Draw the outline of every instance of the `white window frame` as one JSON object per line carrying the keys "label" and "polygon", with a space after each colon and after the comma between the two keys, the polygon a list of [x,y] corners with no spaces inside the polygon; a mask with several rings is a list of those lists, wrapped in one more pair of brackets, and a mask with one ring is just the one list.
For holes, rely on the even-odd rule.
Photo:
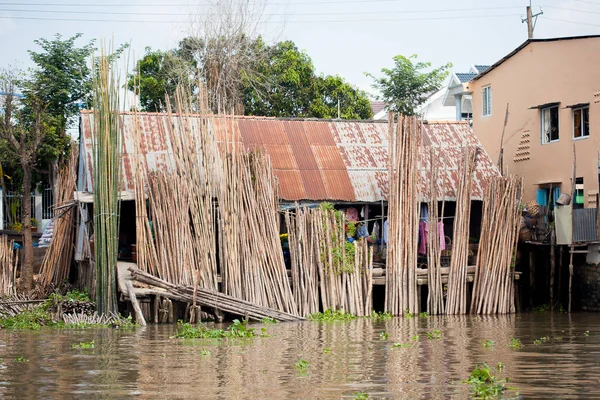
{"label": "white window frame", "polygon": [[[546,107],[540,108],[540,129],[541,143],[544,144],[548,144],[555,143],[560,141],[560,109],[559,105],[554,105]],[[557,113],[558,119],[557,123],[558,131],[558,139],[551,140],[551,139],[547,141],[545,140],[544,125],[544,111],[552,109],[553,108],[557,108]]]}
{"label": "white window frame", "polygon": [[[587,109],[588,115],[588,122],[589,120],[589,105],[584,105],[586,106],[575,107],[577,108],[572,108],[572,136],[573,140],[581,140],[586,139],[590,137],[590,130],[588,125],[588,134],[585,136],[575,137],[575,112],[579,110],[581,110],[582,112],[582,116],[583,117],[583,111],[585,109]],[[582,134],[583,132],[583,118],[582,119],[581,117],[581,121],[582,126],[580,127],[581,129]]]}
{"label": "white window frame", "polygon": [[[491,85],[487,85],[487,86],[482,87],[482,116],[484,117],[491,116],[492,114],[492,90]],[[487,95],[486,97],[486,93],[487,91]]]}

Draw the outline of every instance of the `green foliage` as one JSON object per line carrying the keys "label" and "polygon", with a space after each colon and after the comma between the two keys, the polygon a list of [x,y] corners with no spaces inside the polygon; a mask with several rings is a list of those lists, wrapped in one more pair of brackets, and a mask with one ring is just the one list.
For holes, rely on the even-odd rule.
{"label": "green foliage", "polygon": [[550,340],[550,337],[546,336],[533,340],[533,344],[538,345],[546,342]]}
{"label": "green foliage", "polygon": [[495,341],[493,340],[485,340],[483,343],[483,347],[486,348],[493,348],[495,345]]}
{"label": "green foliage", "polygon": [[373,311],[370,316],[365,317],[365,318],[369,318],[373,320],[388,320],[393,318],[393,315],[389,312],[381,312]]}
{"label": "green foliage", "polygon": [[543,313],[547,312],[551,310],[551,306],[548,304],[543,304],[533,308],[533,312],[538,313]]}
{"label": "green foliage", "polygon": [[29,360],[22,356],[17,356],[15,359],[16,362],[22,362],[20,363],[29,362]]}
{"label": "green foliage", "polygon": [[355,392],[354,395],[353,399],[356,400],[367,400],[369,399],[369,395],[367,393],[360,391],[362,392]]}
{"label": "green foliage", "polygon": [[388,340],[389,338],[389,333],[385,332],[381,332],[379,336],[380,338],[380,340]]}
{"label": "green foliage", "polygon": [[353,237],[355,236],[357,227],[355,222],[350,222],[350,221],[346,223],[346,233],[348,237]]}
{"label": "green foliage", "polygon": [[309,363],[307,360],[300,358],[294,365],[295,368],[299,370],[303,371],[307,370],[310,365],[310,361]]}
{"label": "green foliage", "polygon": [[373,87],[382,94],[378,97],[385,102],[390,111],[396,112],[409,116],[415,115],[419,106],[425,102],[430,94],[438,90],[447,76],[452,65],[451,63],[432,69],[430,62],[413,62],[418,57],[414,55],[407,57],[400,55],[393,57],[394,65],[393,69],[385,68],[381,70],[383,77],[378,78],[370,74],[366,75],[374,79]]}
{"label": "green foliage", "polygon": [[420,312],[419,315],[419,317],[424,318],[431,316],[427,313],[429,312],[423,311],[425,312]]}
{"label": "green foliage", "polygon": [[520,339],[516,338],[511,338],[511,340],[509,344],[508,343],[508,347],[510,347],[516,350],[516,349],[520,349],[524,347],[524,346]]}
{"label": "green foliage", "polygon": [[391,346],[394,348],[412,348],[414,344],[412,343],[395,343]]}
{"label": "green foliage", "polygon": [[269,317],[264,317],[261,322],[264,324],[276,324],[277,322],[278,321],[274,319]]}
{"label": "green foliage", "polygon": [[53,327],[64,327],[64,323],[61,321],[57,322],[53,320],[51,314],[46,311],[43,307],[37,307],[32,310],[25,311],[14,316],[7,317],[0,319],[0,328],[5,329],[30,330],[37,330],[44,326]]}
{"label": "green foliage", "polygon": [[[463,382],[472,386],[471,393],[471,399],[495,399],[502,398],[503,394],[508,390],[515,390],[506,386],[509,380],[508,378],[500,379],[493,375],[490,367],[485,362],[481,365],[477,365],[471,374],[468,380]],[[497,369],[499,373],[503,368],[503,364],[499,362]]]}
{"label": "green foliage", "polygon": [[439,330],[434,330],[431,332],[426,332],[426,335],[429,340],[436,340],[441,339],[443,335],[442,334]]}
{"label": "green foliage", "polygon": [[415,335],[411,337],[411,341],[419,341],[419,335]]}
{"label": "green foliage", "polygon": [[254,328],[247,327],[248,321],[246,320],[241,321],[237,319],[225,330],[221,329],[210,329],[203,325],[194,325],[187,323],[180,323],[179,328],[175,335],[176,338],[185,338],[189,339],[200,338],[221,339],[226,338],[249,338],[256,337],[257,335]]}
{"label": "green foliage", "polygon": [[327,321],[325,322],[334,321],[343,321],[352,320],[358,318],[356,315],[346,312],[342,310],[336,310],[328,309],[323,312],[319,312],[311,314],[306,318],[313,321]]}
{"label": "green foliage", "polygon": [[585,331],[583,334],[583,336],[587,336],[585,337],[589,336],[590,332],[591,331]]}
{"label": "green foliage", "polygon": [[91,349],[95,348],[95,343],[93,339],[91,342],[81,342],[77,344],[73,344],[72,347],[74,349]]}
{"label": "green foliage", "polygon": [[211,352],[210,351],[205,349],[201,349],[199,354],[202,356],[210,356],[211,354]]}
{"label": "green foliage", "polygon": [[331,349],[327,347],[325,349],[324,347],[323,353],[326,354],[331,354]]}

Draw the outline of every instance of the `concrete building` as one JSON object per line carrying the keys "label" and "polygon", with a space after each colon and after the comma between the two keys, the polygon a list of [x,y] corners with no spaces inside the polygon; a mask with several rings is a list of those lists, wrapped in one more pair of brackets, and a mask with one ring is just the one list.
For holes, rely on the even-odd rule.
{"label": "concrete building", "polygon": [[[503,148],[503,167],[511,173],[524,176],[524,201],[536,200],[543,205],[553,205],[560,193],[571,193],[572,188],[573,164],[576,165],[576,188],[574,208],[596,208],[599,180],[600,115],[600,35],[595,36],[567,37],[547,39],[530,39],[471,80],[466,86],[466,92],[472,94],[474,132],[494,162],[498,160]],[[504,135],[503,131],[507,106],[509,113]]]}

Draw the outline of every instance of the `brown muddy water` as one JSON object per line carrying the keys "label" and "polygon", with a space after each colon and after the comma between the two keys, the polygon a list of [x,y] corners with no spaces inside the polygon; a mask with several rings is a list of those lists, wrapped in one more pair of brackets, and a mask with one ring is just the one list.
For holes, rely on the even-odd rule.
{"label": "brown muddy water", "polygon": [[[163,325],[127,330],[98,329],[80,330],[0,331],[0,398],[48,398],[52,399],[91,398],[198,399],[327,399],[352,398],[357,391],[369,394],[369,399],[468,398],[470,387],[460,381],[467,379],[475,364],[485,361],[491,366],[501,362],[506,366],[500,377],[508,376],[523,398],[584,398],[600,398],[600,314],[555,314],[545,313],[495,317],[431,317],[374,321],[362,319],[345,322],[308,322],[266,325],[256,324],[256,328],[266,327],[270,336],[250,339],[200,340],[172,339],[176,327]],[[415,334],[421,337],[413,348],[393,348],[393,342],[409,343]],[[516,351],[507,346],[512,338],[519,338],[525,346]],[[73,349],[73,344],[92,341],[96,344],[94,349]],[[304,372],[293,366],[301,358],[311,363]],[[428,339],[425,332],[441,331],[442,339]],[[484,347],[485,340],[494,340],[494,347]],[[381,332],[389,333],[389,340],[381,340]],[[208,350],[211,355],[202,355],[202,350]],[[543,337],[541,345],[533,341]]]}

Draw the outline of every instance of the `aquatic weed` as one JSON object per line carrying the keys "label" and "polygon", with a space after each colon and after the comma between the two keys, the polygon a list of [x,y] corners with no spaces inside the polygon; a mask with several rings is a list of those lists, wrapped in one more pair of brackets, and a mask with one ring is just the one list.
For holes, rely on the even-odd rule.
{"label": "aquatic weed", "polygon": [[360,391],[362,392],[355,392],[354,395],[353,399],[356,400],[367,400],[369,399],[369,395],[367,393]]}
{"label": "aquatic weed", "polygon": [[269,317],[264,317],[261,322],[264,324],[276,324],[277,322],[278,321],[274,319]]}
{"label": "aquatic weed", "polygon": [[91,342],[81,342],[78,344],[73,344],[72,347],[74,349],[91,349],[95,348],[95,343],[93,339]]}
{"label": "aquatic weed", "polygon": [[389,338],[389,333],[385,332],[381,332],[379,336],[380,338],[380,340],[388,340]]}
{"label": "aquatic weed", "polygon": [[22,356],[17,356],[15,359],[16,362],[29,362],[29,360]]}
{"label": "aquatic weed", "polygon": [[211,352],[210,351],[205,349],[201,349],[199,354],[202,356],[210,356],[211,354]]}
{"label": "aquatic weed", "polygon": [[419,335],[418,334],[411,337],[411,341],[419,341]]}
{"label": "aquatic weed", "polygon": [[295,368],[299,370],[304,371],[310,366],[310,362],[307,361],[307,360],[300,358],[294,365]]}
{"label": "aquatic weed", "polygon": [[179,328],[174,337],[177,338],[186,338],[190,339],[199,338],[209,338],[213,339],[232,338],[251,338],[257,336],[254,328],[247,327],[248,321],[246,320],[241,321],[237,319],[225,330],[221,329],[210,329],[203,325],[194,325],[187,323],[180,323]]}
{"label": "aquatic weed", "polygon": [[323,312],[319,312],[311,314],[306,318],[312,321],[327,321],[325,322],[334,321],[341,321],[352,320],[358,318],[355,314],[348,313],[343,310],[336,310],[328,309]]}
{"label": "aquatic weed", "polygon": [[485,340],[483,343],[483,347],[486,348],[493,348],[495,345],[495,341],[493,340]]}
{"label": "aquatic weed", "polygon": [[429,340],[437,340],[442,338],[442,333],[438,330],[434,330],[431,332],[426,332],[426,335]]}
{"label": "aquatic weed", "polygon": [[509,344],[508,343],[508,347],[510,347],[514,349],[520,349],[524,347],[524,346],[520,339],[516,338],[511,338],[511,340]]}
{"label": "aquatic weed", "polygon": [[[500,379],[493,375],[490,367],[485,362],[481,365],[476,365],[469,378],[462,383],[471,384],[471,398],[476,399],[497,399],[501,397],[506,390],[515,390],[506,386],[510,378]],[[499,373],[504,367],[502,363],[499,363],[497,367]]]}
{"label": "aquatic weed", "polygon": [[325,349],[324,347],[323,353],[326,354],[331,354],[331,349],[327,347]]}
{"label": "aquatic weed", "polygon": [[389,312],[381,312],[373,311],[371,314],[371,315],[365,317],[365,318],[369,318],[373,320],[388,320],[393,318],[393,315]]}
{"label": "aquatic weed", "polygon": [[430,316],[428,312],[426,311],[419,313],[419,317],[428,317]]}
{"label": "aquatic weed", "polygon": [[395,343],[391,346],[394,348],[410,348],[414,345],[411,343]]}
{"label": "aquatic weed", "polygon": [[269,337],[271,336],[267,333],[267,329],[264,327],[261,328],[261,332],[260,336],[263,337]]}
{"label": "aquatic weed", "polygon": [[583,333],[583,336],[587,336],[585,337],[589,336],[590,332],[591,331],[587,330]]}
{"label": "aquatic weed", "polygon": [[533,344],[537,345],[541,344],[550,340],[550,338],[546,336],[533,340]]}

